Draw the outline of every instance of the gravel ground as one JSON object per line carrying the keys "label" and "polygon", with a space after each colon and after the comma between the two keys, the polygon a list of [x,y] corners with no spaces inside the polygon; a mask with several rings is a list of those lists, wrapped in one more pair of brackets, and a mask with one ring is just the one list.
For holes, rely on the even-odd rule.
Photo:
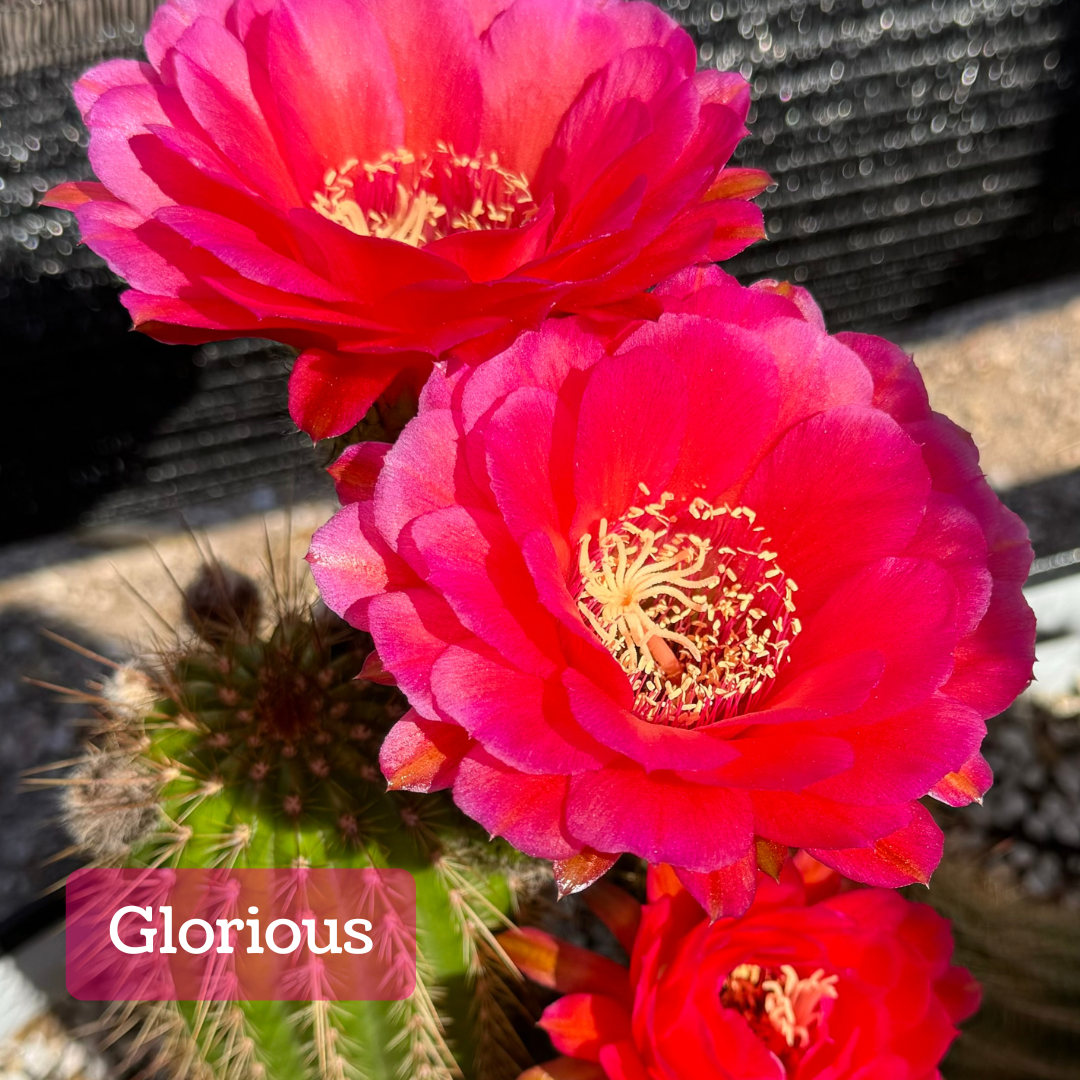
{"label": "gravel ground", "polygon": [[927,381],[933,406],[975,435],[984,469],[993,485],[1000,489],[1013,488],[1080,468],[1080,297],[1052,310],[1022,314],[972,330],[964,335],[908,345]]}
{"label": "gravel ground", "polygon": [[[0,771],[0,921],[59,879],[66,866],[45,862],[68,844],[55,819],[56,805],[54,792],[46,790],[23,791],[19,772],[71,757],[79,743],[78,719],[86,714],[86,708],[63,700],[58,695],[24,681],[31,678],[57,685],[80,688],[101,669],[99,665],[43,636],[41,615],[15,607],[0,610],[0,653],[5,667],[0,682],[0,761],[5,765]],[[50,628],[65,636],[69,634],[93,649],[95,639],[59,621],[49,620]]]}

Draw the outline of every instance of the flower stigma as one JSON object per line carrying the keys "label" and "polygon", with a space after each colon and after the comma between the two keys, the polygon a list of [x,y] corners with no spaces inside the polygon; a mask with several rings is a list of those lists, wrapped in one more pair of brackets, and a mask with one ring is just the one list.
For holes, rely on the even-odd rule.
{"label": "flower stigma", "polygon": [[635,692],[635,714],[652,723],[683,727],[701,727],[738,714],[774,680],[801,625],[794,613],[796,585],[779,567],[753,511],[746,507],[714,506],[697,497],[679,514],[669,510],[675,496],[668,492],[644,507],[632,507],[615,523],[601,519],[596,537],[585,533],[579,542],[577,605],[582,616],[630,678]]}
{"label": "flower stigma", "polygon": [[417,156],[405,148],[386,153],[371,163],[352,159],[326,172],[323,191],[315,193],[311,206],[323,216],[358,235],[397,240],[418,248],[456,232],[514,228],[529,223],[538,211],[525,176],[500,166],[497,153],[458,154],[452,146],[439,141],[435,151]]}
{"label": "flower stigma", "polygon": [[727,976],[720,991],[721,1004],[742,1014],[753,1032],[779,1057],[786,1068],[791,1069],[820,1032],[830,1007],[828,1003],[838,998],[837,975],[825,975],[824,969],[818,969],[806,978],[801,978],[793,966],[785,964],[776,969],[753,964],[741,964]]}

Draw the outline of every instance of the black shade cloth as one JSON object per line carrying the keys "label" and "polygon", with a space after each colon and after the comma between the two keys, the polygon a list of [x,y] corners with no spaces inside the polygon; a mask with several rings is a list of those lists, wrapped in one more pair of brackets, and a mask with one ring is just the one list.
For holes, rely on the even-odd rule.
{"label": "black shade cloth", "polygon": [[[1063,0],[665,0],[663,5],[697,37],[701,64],[742,71],[753,85],[752,135],[738,151],[741,163],[769,169],[778,183],[764,198],[769,238],[728,264],[744,280],[776,275],[807,284],[822,303],[831,327],[898,332],[937,309],[1080,269],[1077,95],[1073,76],[1080,3]],[[0,541],[30,536],[74,524],[106,525],[174,511],[236,513],[327,489],[308,445],[292,428],[285,410],[286,353],[251,344],[196,350],[162,346],[128,331],[115,280],[91,253],[78,247],[70,214],[36,207],[40,194],[61,180],[89,177],[85,134],[69,95],[70,80],[97,58],[137,54],[153,0],[0,0],[0,372],[8,405],[0,434]]]}

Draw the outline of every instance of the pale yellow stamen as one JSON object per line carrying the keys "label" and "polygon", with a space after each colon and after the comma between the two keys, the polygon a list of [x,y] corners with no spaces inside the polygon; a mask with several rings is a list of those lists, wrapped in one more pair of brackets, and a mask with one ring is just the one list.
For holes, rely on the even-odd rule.
{"label": "pale yellow stamen", "polygon": [[697,498],[684,511],[690,520],[669,511],[674,496],[667,492],[646,506],[630,508],[617,523],[601,520],[596,540],[588,533],[580,539],[578,566],[580,585],[576,600],[583,617],[632,679],[637,697],[636,713],[651,722],[691,726],[723,719],[774,679],[801,624],[792,617],[796,587],[776,563],[777,553],[768,549],[753,511],[745,507],[712,506]]}
{"label": "pale yellow stamen", "polygon": [[[600,617],[596,616],[584,600],[579,600],[579,608],[608,647],[617,646],[621,635],[620,660],[628,671],[637,670],[644,647],[664,667],[679,673],[681,668],[670,649],[662,644],[664,639],[680,644],[699,662],[702,656],[690,638],[665,628],[654,621],[641,605],[647,600],[668,597],[695,611],[703,610],[702,602],[689,598],[684,590],[716,587],[720,580],[714,577],[697,580],[692,576],[701,571],[709,551],[708,542],[696,537],[689,538],[687,547],[665,557],[655,557],[663,552],[658,543],[667,531],[639,530],[636,551],[620,534],[608,532],[607,519],[601,519],[598,538],[599,564],[595,564],[590,555],[591,534],[585,534],[580,540],[579,565],[584,593],[601,606]],[[681,562],[690,562],[684,569],[677,568]]]}
{"label": "pale yellow stamen", "polygon": [[818,969],[809,978],[801,979],[791,965],[782,965],[780,969],[782,978],[763,981],[760,985],[766,993],[764,1011],[770,1022],[790,1047],[804,1049],[809,1045],[813,1027],[822,1019],[822,1000],[838,998],[836,974],[825,977],[823,969]]}
{"label": "pale yellow stamen", "polygon": [[475,155],[459,154],[449,144],[440,142],[433,153],[418,156],[406,149],[386,152],[372,163],[351,159],[324,174],[324,190],[314,194],[311,205],[318,213],[360,235],[396,240],[418,247],[456,232],[512,228],[529,222],[538,211],[525,176],[500,165],[497,154]]}

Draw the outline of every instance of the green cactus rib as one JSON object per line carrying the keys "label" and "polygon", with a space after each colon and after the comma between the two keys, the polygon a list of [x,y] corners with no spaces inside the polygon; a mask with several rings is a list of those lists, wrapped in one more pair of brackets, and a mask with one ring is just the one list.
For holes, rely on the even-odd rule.
{"label": "green cactus rib", "polygon": [[[233,640],[198,646],[174,657],[155,681],[160,700],[141,720],[113,727],[109,754],[129,753],[144,793],[147,770],[157,778],[158,819],[113,865],[139,866],[265,868],[300,866],[349,868],[396,867],[410,871],[416,881],[418,974],[416,992],[405,1002],[259,1002],[162,1004],[114,1011],[116,1029],[138,1023],[137,1045],[158,1043],[157,1066],[178,1076],[217,1080],[414,1080],[510,1080],[529,1062],[507,1016],[515,1006],[513,969],[493,937],[508,921],[521,857],[484,835],[443,796],[388,792],[377,763],[382,736],[405,705],[395,690],[357,678],[363,658],[355,633],[305,613],[284,613],[266,639]],[[115,791],[121,784],[113,770],[107,780]]]}

